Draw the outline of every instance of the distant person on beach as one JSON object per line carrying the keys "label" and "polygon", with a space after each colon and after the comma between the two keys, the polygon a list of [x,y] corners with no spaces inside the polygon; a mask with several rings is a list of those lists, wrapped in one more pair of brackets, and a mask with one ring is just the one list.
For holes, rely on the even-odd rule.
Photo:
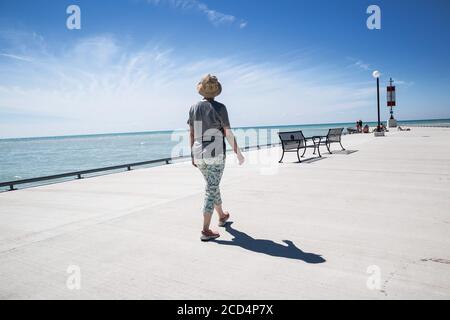
{"label": "distant person on beach", "polygon": [[363,122],[362,120],[358,120],[356,123],[356,129],[358,133],[362,133],[363,129]]}
{"label": "distant person on beach", "polygon": [[192,106],[189,112],[189,117],[188,122],[190,129],[190,140],[192,164],[200,170],[206,182],[206,188],[203,209],[203,214],[204,220],[201,235],[201,241],[208,241],[220,237],[219,233],[210,230],[210,225],[212,216],[215,209],[219,216],[219,226],[224,227],[230,218],[230,214],[223,210],[220,189],[220,183],[225,166],[226,152],[225,137],[236,153],[239,165],[243,164],[245,159],[240,150],[231,129],[227,110],[225,105],[214,100],[222,92],[222,86],[216,77],[208,74],[197,84],[197,91],[204,99]]}
{"label": "distant person on beach", "polygon": [[363,129],[363,133],[369,133],[369,126],[366,124]]}

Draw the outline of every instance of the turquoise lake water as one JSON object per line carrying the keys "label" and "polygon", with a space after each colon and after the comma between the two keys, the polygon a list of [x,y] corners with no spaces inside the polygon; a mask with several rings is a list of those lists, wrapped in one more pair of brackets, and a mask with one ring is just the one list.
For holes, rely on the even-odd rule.
{"label": "turquoise lake water", "polygon": [[[189,155],[187,131],[165,131],[160,132],[134,133],[76,136],[6,139],[0,140],[0,182],[31,178],[89,169],[184,155]],[[355,123],[340,123],[334,124],[297,125],[247,128],[234,128],[240,147],[278,142],[277,131],[302,130],[305,136],[324,135],[330,127],[353,127]],[[438,120],[403,121],[399,124],[406,126],[450,126],[450,119]],[[374,126],[375,122],[368,125]]]}

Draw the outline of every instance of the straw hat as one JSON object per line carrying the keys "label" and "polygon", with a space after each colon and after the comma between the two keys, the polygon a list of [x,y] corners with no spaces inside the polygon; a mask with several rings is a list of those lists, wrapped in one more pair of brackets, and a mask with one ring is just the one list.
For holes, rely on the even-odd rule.
{"label": "straw hat", "polygon": [[206,98],[213,98],[221,94],[222,90],[222,87],[220,83],[216,77],[209,74],[208,74],[199,82],[197,86],[197,90],[199,94]]}

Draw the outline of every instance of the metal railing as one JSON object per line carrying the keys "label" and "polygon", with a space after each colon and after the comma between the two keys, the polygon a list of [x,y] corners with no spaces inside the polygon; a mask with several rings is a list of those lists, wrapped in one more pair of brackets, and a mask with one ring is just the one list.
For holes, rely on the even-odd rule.
{"label": "metal railing", "polygon": [[[14,186],[33,183],[39,182],[55,180],[59,179],[72,177],[76,177],[76,179],[82,179],[85,175],[116,170],[127,169],[127,171],[131,171],[133,167],[137,167],[160,163],[165,164],[169,164],[174,161],[184,160],[190,158],[190,156],[179,156],[181,157],[166,158],[147,161],[118,165],[86,170],[65,173],[40,177],[25,179],[4,182],[0,182],[0,188],[9,187],[9,191],[17,190]],[[274,143],[270,144],[260,145],[246,147],[241,150],[244,151],[248,151],[254,149],[259,149],[263,147],[271,147],[278,146],[280,143]],[[228,153],[231,150],[227,150]]]}

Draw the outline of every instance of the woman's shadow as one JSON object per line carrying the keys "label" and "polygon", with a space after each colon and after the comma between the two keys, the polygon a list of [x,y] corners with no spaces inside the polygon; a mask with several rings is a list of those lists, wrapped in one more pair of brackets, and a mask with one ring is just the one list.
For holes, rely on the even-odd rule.
{"label": "woman's shadow", "polygon": [[320,255],[312,253],[304,252],[300,249],[290,240],[282,240],[287,245],[278,244],[271,240],[261,239],[255,239],[245,233],[232,228],[232,221],[225,226],[226,231],[234,237],[232,241],[214,240],[212,242],[223,245],[237,246],[247,250],[272,256],[292,259],[301,260],[307,263],[316,264],[325,262],[326,260]]}

